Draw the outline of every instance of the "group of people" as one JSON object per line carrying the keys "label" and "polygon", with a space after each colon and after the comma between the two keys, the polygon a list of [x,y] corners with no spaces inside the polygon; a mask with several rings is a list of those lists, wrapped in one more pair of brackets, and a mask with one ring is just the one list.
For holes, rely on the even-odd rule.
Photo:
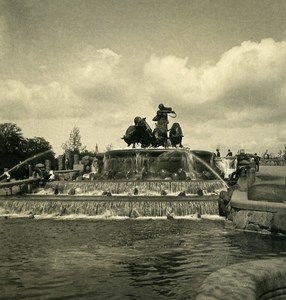
{"label": "group of people", "polygon": [[[232,157],[233,155],[232,151],[229,149],[228,150],[228,151],[226,155],[226,157]],[[216,149],[216,157],[221,157],[220,150],[218,149]]]}

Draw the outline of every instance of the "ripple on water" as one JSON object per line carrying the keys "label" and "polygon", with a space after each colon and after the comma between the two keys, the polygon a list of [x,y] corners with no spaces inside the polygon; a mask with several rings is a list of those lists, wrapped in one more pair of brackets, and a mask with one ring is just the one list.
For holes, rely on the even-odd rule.
{"label": "ripple on water", "polygon": [[228,230],[220,220],[197,219],[184,219],[172,220],[160,219],[122,220],[86,219],[62,219],[58,221],[51,219],[16,219],[0,220],[1,248],[0,284],[1,296],[5,299],[96,299],[120,299],[192,299],[196,291],[208,274],[221,268],[235,263],[258,258],[270,258],[286,255],[286,237],[264,236],[254,233],[248,233]]}

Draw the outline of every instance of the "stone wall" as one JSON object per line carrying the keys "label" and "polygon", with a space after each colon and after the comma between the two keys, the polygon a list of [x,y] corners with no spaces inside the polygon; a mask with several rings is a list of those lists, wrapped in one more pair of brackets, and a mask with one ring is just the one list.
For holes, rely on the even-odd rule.
{"label": "stone wall", "polygon": [[232,196],[230,203],[231,208],[227,215],[227,219],[233,222],[232,225],[235,228],[243,230],[260,231],[286,234],[286,204],[282,202],[282,203],[275,202],[261,201],[256,201],[248,200],[248,195],[247,191],[235,190]]}
{"label": "stone wall", "polygon": [[237,229],[255,231],[265,233],[269,232],[276,233],[281,233],[286,234],[286,212],[272,212],[262,211],[244,210],[240,210],[232,209],[227,219],[233,221],[233,227]]}

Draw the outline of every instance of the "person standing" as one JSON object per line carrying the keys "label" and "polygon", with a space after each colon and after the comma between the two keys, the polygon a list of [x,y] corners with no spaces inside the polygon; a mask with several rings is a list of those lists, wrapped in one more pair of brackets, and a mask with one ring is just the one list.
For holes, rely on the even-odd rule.
{"label": "person standing", "polygon": [[68,158],[66,158],[65,161],[65,170],[69,170],[70,168],[70,163]]}
{"label": "person standing", "polygon": [[4,181],[6,182],[10,182],[11,176],[8,172],[7,168],[6,170],[5,168],[4,173],[5,178]]}
{"label": "person standing", "polygon": [[231,150],[229,149],[228,148],[228,152],[226,156],[228,157],[232,157],[233,155]]}
{"label": "person standing", "polygon": [[52,168],[49,172],[49,179],[48,177],[49,181],[52,181],[56,180],[54,171]]}
{"label": "person standing", "polygon": [[216,157],[220,157],[220,153],[219,149],[216,149]]}
{"label": "person standing", "polygon": [[254,155],[255,167],[255,171],[258,172],[259,170],[259,166],[260,158],[257,154],[256,152]]}

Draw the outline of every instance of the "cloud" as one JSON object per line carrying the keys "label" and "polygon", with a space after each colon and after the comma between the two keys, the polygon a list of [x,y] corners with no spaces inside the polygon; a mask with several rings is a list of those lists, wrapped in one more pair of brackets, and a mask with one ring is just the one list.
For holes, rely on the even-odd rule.
{"label": "cloud", "polygon": [[80,116],[85,116],[86,113],[72,94],[69,88],[61,85],[57,82],[52,82],[46,85],[25,85],[23,82],[15,80],[2,80],[0,83],[0,96],[1,100],[0,105],[0,114],[3,119],[8,118],[18,120],[27,118],[52,119],[67,117],[71,117],[75,115]]}
{"label": "cloud", "polygon": [[[270,122],[279,122],[284,119],[284,113],[286,109],[286,102],[284,101],[286,94],[286,42],[276,42],[272,39],[264,39],[260,43],[247,41],[238,46],[231,49],[224,53],[215,65],[205,65],[198,67],[189,67],[187,58],[182,59],[174,56],[160,57],[152,56],[150,60],[143,68],[148,90],[154,99],[171,99],[175,103],[181,103],[187,113],[193,114],[196,121],[209,119],[211,113],[213,119],[222,119],[228,122],[244,122],[248,124],[255,122],[261,123]],[[195,117],[199,115],[206,117]]]}
{"label": "cloud", "polygon": [[18,80],[0,80],[0,115],[3,119],[18,120],[30,118],[45,120],[59,120],[67,118],[72,122],[81,124],[96,137],[95,132],[99,131],[100,140],[119,140],[128,126],[132,124],[135,116],[145,116],[153,129],[152,119],[159,103],[173,107],[178,116],[176,120],[183,126],[184,145],[202,149],[216,148],[218,146],[238,149],[247,145],[257,149],[269,144],[280,148],[285,142],[285,128],[286,94],[286,42],[276,42],[270,38],[258,42],[247,41],[223,53],[216,64],[208,64],[192,67],[188,58],[180,58],[171,55],[163,57],[153,56],[142,68],[142,73],[138,72],[138,67],[130,66],[128,59],[123,57],[110,49],[96,49],[91,46],[81,45],[77,51],[74,61],[64,64],[69,67],[63,70],[64,78],[57,77],[57,81],[49,82],[45,84],[31,84]]}
{"label": "cloud", "polygon": [[101,49],[97,50],[91,47],[89,47],[82,55],[82,64],[78,67],[72,75],[73,89],[76,94],[81,97],[83,101],[90,102],[100,107],[104,103],[108,103],[112,104],[111,107],[118,104],[118,100],[123,98],[125,87],[125,78],[121,73],[120,64],[121,56],[109,49]]}
{"label": "cloud", "polygon": [[[91,46],[84,45],[78,50],[77,63],[71,66],[66,82],[51,82],[47,84],[28,85],[18,80],[6,80],[0,82],[0,93],[3,100],[1,105],[2,113],[10,111],[11,115],[18,118],[32,112],[35,116],[57,118],[61,114],[70,117],[82,117],[91,116],[99,111],[103,115],[99,123],[116,114],[120,118],[124,118],[124,111],[133,109],[137,111],[149,111],[157,107],[158,103],[166,100],[166,105],[171,105],[184,118],[198,124],[215,121],[217,126],[224,127],[227,123],[229,127],[237,126],[246,127],[254,123],[264,124],[283,121],[286,104],[284,100],[286,95],[286,42],[276,42],[271,39],[265,39],[258,43],[247,41],[225,52],[216,64],[190,67],[188,58],[180,58],[173,56],[160,57],[153,55],[143,68],[143,76],[134,77],[126,66],[129,60],[124,60],[120,55],[109,49],[96,49]],[[11,104],[19,109],[11,111]]]}
{"label": "cloud", "polygon": [[285,130],[286,126],[285,116],[286,106],[286,42],[277,42],[272,39],[265,39],[259,42],[246,41],[241,44],[226,51],[215,64],[207,64],[195,67],[191,66],[188,58],[180,58],[173,56],[158,57],[154,54],[144,67],[144,76],[146,88],[154,105],[162,102],[171,107],[178,113],[177,121],[182,124],[184,135],[184,144],[194,149],[214,149],[218,147],[225,149],[232,148],[236,150],[244,147],[247,151],[263,152],[267,149],[281,149],[286,142]]}
{"label": "cloud", "polygon": [[146,98],[145,86],[141,76],[139,81],[133,77],[131,69],[128,64],[128,59],[124,61],[120,55],[109,49],[96,49],[91,46],[83,45],[78,49],[81,64],[76,67],[71,75],[72,89],[75,95],[80,99],[83,104],[94,118],[94,127],[103,126],[110,120],[109,127],[118,130],[118,126],[123,126],[122,130],[125,130],[124,126],[128,126],[132,123],[135,116],[141,113],[144,113],[143,106],[148,104]]}
{"label": "cloud", "polygon": [[5,50],[5,33],[7,29],[7,27],[6,22],[4,16],[1,16],[0,14],[0,59],[4,56]]}
{"label": "cloud", "polygon": [[[136,104],[134,100],[136,93],[141,94],[136,87],[138,86],[124,69],[121,65],[121,56],[109,49],[101,49],[97,50],[92,47],[84,47],[84,51],[80,51],[80,56],[77,56],[78,60],[67,70],[66,80],[44,84],[35,84],[29,85],[19,80],[4,80],[0,81],[0,94],[2,101],[0,105],[1,108],[0,115],[18,120],[29,117],[44,119],[70,118],[85,119],[90,118],[97,125],[106,124],[106,120],[113,120],[110,125],[116,127],[123,122],[129,112],[133,110],[135,115],[139,113],[135,111]],[[130,115],[130,122],[133,121],[134,116]],[[140,104],[136,107],[140,109]]]}
{"label": "cloud", "polygon": [[284,144],[286,148],[286,127],[284,126],[280,126],[282,127],[277,128],[277,133],[278,141],[282,143],[284,143]]}

